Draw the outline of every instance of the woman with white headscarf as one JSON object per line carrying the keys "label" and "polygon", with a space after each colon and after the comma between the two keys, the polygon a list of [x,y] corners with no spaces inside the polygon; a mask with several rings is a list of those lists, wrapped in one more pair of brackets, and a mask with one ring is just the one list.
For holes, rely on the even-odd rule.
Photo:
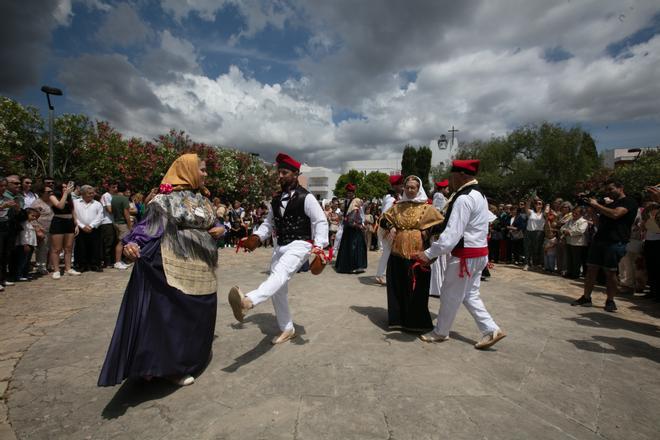
{"label": "woman with white headscarf", "polygon": [[408,176],[404,183],[404,193],[402,199],[383,214],[379,225],[387,231],[392,242],[392,247],[387,267],[388,318],[390,330],[399,329],[416,332],[423,332],[433,328],[431,317],[428,310],[428,299],[431,273],[429,267],[421,265],[414,259],[414,255],[428,246],[430,236],[434,227],[438,227],[443,222],[443,216],[430,203],[418,176]]}

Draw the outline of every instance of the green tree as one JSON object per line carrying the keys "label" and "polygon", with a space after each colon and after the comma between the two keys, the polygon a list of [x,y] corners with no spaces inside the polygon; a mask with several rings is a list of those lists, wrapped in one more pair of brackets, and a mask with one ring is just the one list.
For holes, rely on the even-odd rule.
{"label": "green tree", "polygon": [[[53,172],[55,178],[65,180],[76,175],[83,168],[88,166],[88,163],[81,161],[81,148],[88,144],[89,137],[93,135],[94,126],[87,116],[83,115],[65,114],[58,117],[54,120],[54,127],[53,151],[54,155],[53,162],[54,167]],[[45,161],[49,161],[46,155]],[[95,160],[92,156],[89,160]]]}
{"label": "green tree", "polygon": [[359,190],[367,173],[352,169],[348,173],[340,175],[336,183],[334,192],[335,196],[340,197],[345,197],[346,193],[345,187],[348,183],[352,183],[357,186]]}
{"label": "green tree", "polygon": [[643,195],[647,186],[653,186],[660,183],[660,149],[648,151],[640,155],[639,158],[632,163],[617,167],[613,173],[613,177],[621,180],[624,185],[624,192],[629,196]]}
{"label": "green tree", "polygon": [[386,194],[389,189],[389,175],[378,171],[367,173],[363,179],[362,188],[358,188],[358,192],[357,196],[365,200],[369,200],[380,199]]}
{"label": "green tree", "polygon": [[432,181],[434,182],[448,178],[449,172],[450,167],[441,164],[431,167],[429,173]]}
{"label": "green tree", "polygon": [[514,200],[535,195],[548,199],[559,196],[571,198],[575,193],[577,183],[586,181],[600,169],[600,165],[591,136],[578,127],[565,128],[558,124],[544,123],[526,125],[516,129],[508,135],[483,141],[478,140],[464,145],[457,155],[458,159],[479,158],[481,163],[478,179],[487,194],[494,200]]}
{"label": "green tree", "polygon": [[44,137],[44,123],[36,107],[25,107],[13,100],[5,97],[0,97],[0,174],[5,175],[10,172],[31,175],[42,175],[46,173],[47,167],[47,158],[43,161],[48,149],[47,137]]}
{"label": "green tree", "polygon": [[406,176],[417,173],[417,164],[416,159],[417,155],[417,151],[414,147],[410,145],[406,145],[403,151],[401,165],[401,172],[403,176]]}
{"label": "green tree", "polygon": [[415,165],[416,171],[416,175],[421,179],[423,187],[428,194],[430,186],[429,183],[429,176],[431,167],[432,155],[432,151],[426,146],[420,146],[416,153],[416,161]]}
{"label": "green tree", "polygon": [[581,175],[590,175],[595,171],[602,167],[602,163],[600,158],[594,141],[590,134],[586,132],[583,132],[581,142],[578,149],[577,158],[577,163],[578,173]]}

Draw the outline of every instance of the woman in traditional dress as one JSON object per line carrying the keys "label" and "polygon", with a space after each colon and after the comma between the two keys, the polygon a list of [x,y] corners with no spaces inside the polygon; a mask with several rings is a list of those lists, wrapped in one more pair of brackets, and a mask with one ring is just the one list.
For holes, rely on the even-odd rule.
{"label": "woman in traditional dress", "polygon": [[431,277],[430,268],[417,263],[413,256],[429,246],[431,233],[443,222],[443,215],[429,203],[420,179],[416,176],[408,176],[405,181],[403,198],[384,213],[380,221],[380,226],[387,232],[392,243],[391,253],[387,265],[387,287],[389,328],[417,332],[425,332],[433,328],[432,320],[428,308],[428,300]]}
{"label": "woman in traditional dress", "polygon": [[341,235],[339,248],[335,265],[336,272],[341,273],[363,273],[367,267],[367,246],[364,234],[364,220],[363,201],[355,196],[356,187],[353,183],[346,184],[346,200],[343,202],[345,207],[343,211],[344,215],[343,228]]}
{"label": "woman in traditional dress", "polygon": [[174,161],[162,181],[159,194],[147,205],[144,219],[123,240],[125,257],[136,262],[125,292],[112,339],[98,382],[98,386],[113,386],[130,377],[141,377],[148,380],[154,377],[162,377],[182,386],[193,384],[195,375],[205,368],[210,359],[215,325],[217,305],[215,273],[218,255],[215,241],[224,231],[223,226],[217,226],[215,210],[206,196],[208,192],[203,186],[207,165],[195,154],[185,154]]}

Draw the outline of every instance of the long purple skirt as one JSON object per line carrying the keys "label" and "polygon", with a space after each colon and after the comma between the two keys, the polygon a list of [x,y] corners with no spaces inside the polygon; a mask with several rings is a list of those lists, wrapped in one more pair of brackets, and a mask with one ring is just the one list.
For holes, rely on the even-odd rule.
{"label": "long purple skirt", "polygon": [[162,264],[160,240],[156,239],[143,246],[140,257],[135,264],[123,298],[114,332],[98,382],[98,386],[111,386],[119,384],[126,378],[145,376],[161,377],[170,376],[193,375],[204,369],[210,360],[217,310],[217,293],[199,296],[187,295],[167,284]]}

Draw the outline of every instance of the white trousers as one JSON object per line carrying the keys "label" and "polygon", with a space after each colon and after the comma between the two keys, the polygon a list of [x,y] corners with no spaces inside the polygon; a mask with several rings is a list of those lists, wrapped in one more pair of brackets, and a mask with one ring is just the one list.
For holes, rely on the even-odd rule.
{"label": "white trousers", "polygon": [[443,283],[443,279],[444,273],[446,269],[446,255],[442,255],[437,258],[431,266],[431,275],[429,295],[439,296],[441,292],[441,288]]}
{"label": "white trousers", "polygon": [[468,259],[466,264],[470,275],[464,274],[463,278],[459,277],[460,269],[460,259],[453,256],[447,255],[447,264],[441,289],[440,304],[435,332],[441,335],[448,336],[458,311],[462,303],[474,319],[481,333],[485,335],[494,331],[499,328],[486,309],[480,297],[479,287],[482,270],[487,266],[488,256]]}
{"label": "white trousers", "polygon": [[246,294],[254,306],[271,298],[280,330],[283,331],[290,330],[294,328],[289,308],[288,299],[288,282],[292,277],[309,257],[312,249],[312,244],[304,241],[298,240],[284,246],[275,246],[272,258],[269,277],[256,289]]}
{"label": "white trousers", "polygon": [[338,255],[338,251],[340,246],[341,240],[343,233],[343,222],[339,224],[338,230],[335,236],[335,240],[333,246],[333,255],[336,256]]}
{"label": "white trousers", "polygon": [[382,228],[378,228],[378,233],[379,241],[382,242],[382,247],[383,251],[379,262],[376,274],[377,277],[383,277],[386,272],[387,263],[391,252],[391,248],[392,242],[386,238],[387,231]]}

